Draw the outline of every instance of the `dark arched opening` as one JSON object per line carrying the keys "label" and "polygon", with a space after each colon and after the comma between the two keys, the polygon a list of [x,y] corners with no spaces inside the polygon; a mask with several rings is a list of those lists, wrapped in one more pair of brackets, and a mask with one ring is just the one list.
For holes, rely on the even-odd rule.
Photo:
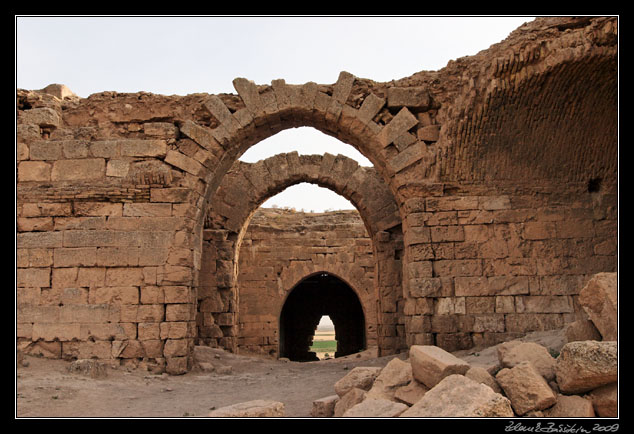
{"label": "dark arched opening", "polygon": [[334,324],[337,343],[337,350],[334,357],[339,357],[355,353],[364,350],[366,345],[365,328],[365,318],[361,304],[357,296],[350,286],[340,279],[328,273],[322,272],[309,277],[297,284],[290,293],[282,309],[280,317],[280,357],[285,357],[293,361],[318,361],[316,354],[310,351],[312,340],[321,317],[325,315],[329,316]]}

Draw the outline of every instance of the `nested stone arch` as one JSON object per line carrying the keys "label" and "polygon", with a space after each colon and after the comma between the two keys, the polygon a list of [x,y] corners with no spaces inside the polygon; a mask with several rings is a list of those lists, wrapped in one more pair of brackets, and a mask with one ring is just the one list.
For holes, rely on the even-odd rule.
{"label": "nested stone arch", "polygon": [[[38,338],[56,345],[57,351],[76,351],[83,357],[163,360],[169,372],[181,373],[189,369],[194,339],[218,339],[219,344],[231,349],[235,322],[231,294],[235,241],[225,227],[203,229],[208,207],[238,156],[253,144],[286,128],[309,126],[349,144],[368,157],[394,197],[402,219],[405,250],[405,306],[397,306],[401,272],[397,226],[377,232],[379,265],[399,272],[380,272],[381,300],[395,305],[382,315],[405,318],[409,343],[475,343],[529,330],[521,320],[558,324],[580,311],[573,302],[587,274],[616,270],[617,240],[618,50],[617,17],[539,18],[483,52],[453,61],[440,71],[425,71],[383,84],[342,73],[333,85],[290,85],[279,79],[261,86],[240,78],[233,82],[238,94],[171,96],[106,92],[73,102],[18,94],[17,143],[18,290],[29,312],[20,312],[24,344],[37,344]],[[99,315],[80,298],[69,300],[74,307],[51,302],[43,294],[81,287],[84,294],[93,287],[105,288]],[[85,320],[103,325],[104,333],[95,344],[83,334]],[[398,318],[378,332],[380,339],[399,339]],[[48,329],[48,323],[84,312],[71,326]],[[201,261],[205,246],[213,244],[213,261]],[[214,265],[201,284],[202,263]],[[195,306],[198,299],[204,300],[198,311],[214,313],[201,318]],[[32,332],[45,328],[45,337]]]}
{"label": "nested stone arch", "polygon": [[301,85],[286,84],[283,79],[273,80],[272,85],[258,85],[244,78],[237,78],[232,81],[239,97],[230,99],[216,95],[209,95],[201,104],[210,117],[205,126],[190,119],[184,120],[180,128],[181,133],[193,140],[208,152],[205,158],[215,169],[206,177],[205,200],[210,201],[226,173],[247,149],[260,141],[285,129],[303,126],[309,126],[354,147],[371,161],[378,173],[395,196],[399,186],[393,179],[395,175],[423,158],[418,147],[409,148],[418,141],[412,131],[420,123],[403,102],[387,108],[385,90],[370,80],[360,79],[343,70],[334,85],[321,85],[311,82]]}
{"label": "nested stone arch", "polygon": [[[206,112],[204,119],[185,119],[179,123],[179,133],[201,146],[195,157],[202,164],[194,164],[194,171],[199,173],[201,195],[196,204],[194,219],[201,231],[205,219],[207,206],[213,201],[227,173],[242,154],[251,146],[284,129],[303,126],[312,127],[354,147],[372,162],[374,168],[391,193],[396,203],[400,219],[407,214],[405,210],[413,168],[415,179],[421,178],[419,169],[424,167],[423,178],[434,178],[436,171],[436,148],[426,146],[435,141],[435,137],[419,137],[418,131],[421,126],[417,113],[431,109],[434,103],[427,90],[417,91],[410,97],[407,85],[390,94],[385,85],[357,77],[343,70],[333,85],[321,85],[311,82],[300,85],[292,85],[279,78],[268,85],[258,85],[244,78],[235,78],[233,83],[238,95],[209,95],[202,100],[199,112]],[[402,230],[394,226],[394,230],[382,230],[376,233],[381,242],[378,254],[387,259],[378,263],[383,272],[379,276],[381,298],[387,301],[385,316],[390,318],[379,333],[389,344],[390,350],[403,347],[404,325],[398,311],[398,301],[401,297],[402,248],[393,246],[393,241],[402,239]],[[216,279],[224,289],[232,286],[231,273],[223,272]],[[233,269],[235,265],[223,258],[221,269]],[[229,244],[238,241],[229,239],[227,233],[218,233]],[[172,162],[180,163],[181,155],[173,154]],[[386,219],[391,220],[391,211],[386,211]],[[226,319],[225,324],[233,322]]]}
{"label": "nested stone arch", "polygon": [[243,230],[256,209],[269,198],[293,185],[305,182],[327,188],[349,200],[359,211],[371,237],[382,231],[386,231],[400,224],[400,217],[398,207],[390,191],[373,168],[361,166],[351,158],[341,155],[300,155],[296,152],[280,154],[255,163],[236,162],[233,167],[227,174],[211,201],[205,227],[217,226],[238,233]]}
{"label": "nested stone arch", "polygon": [[[222,256],[216,257],[215,280],[218,290],[233,302],[225,303],[222,312],[214,312],[209,310],[211,304],[218,310],[218,303],[208,301],[219,298],[213,289],[200,291],[200,314],[203,318],[211,315],[215,318],[232,318],[233,324],[238,325],[236,308],[239,289],[236,285],[241,241],[253,214],[266,200],[289,186],[302,182],[309,182],[331,190],[345,197],[355,205],[363,221],[372,244],[376,274],[375,282],[357,282],[359,286],[367,289],[365,305],[372,304],[376,307],[369,310],[379,312],[370,315],[371,335],[375,336],[378,328],[385,338],[378,346],[385,353],[397,351],[403,345],[397,333],[398,319],[395,314],[397,302],[402,298],[401,279],[402,231],[399,211],[391,193],[373,168],[359,166],[356,161],[341,155],[300,155],[294,153],[280,154],[256,163],[245,163],[238,160],[225,177],[209,207],[206,227],[207,239],[215,238],[226,247]],[[199,319],[200,334],[204,338],[207,333],[203,324],[204,320]],[[350,279],[362,274],[346,272]],[[204,255],[203,263],[211,259]],[[230,325],[224,320],[225,327]]]}

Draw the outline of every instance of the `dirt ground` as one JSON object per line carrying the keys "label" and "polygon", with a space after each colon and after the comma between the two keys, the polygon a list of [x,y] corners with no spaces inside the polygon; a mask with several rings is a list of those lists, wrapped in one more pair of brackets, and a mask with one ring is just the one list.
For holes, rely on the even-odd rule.
{"label": "dirt ground", "polygon": [[[120,367],[107,369],[106,376],[94,379],[90,375],[69,371],[70,362],[26,356],[24,366],[16,367],[16,385],[15,418],[165,418],[206,417],[211,410],[233,404],[258,399],[280,401],[284,403],[286,417],[301,418],[310,417],[313,401],[334,394],[334,384],[356,366],[385,366],[394,356],[406,360],[407,354],[376,358],[376,349],[336,359],[302,363],[233,354],[219,350],[213,350],[213,371],[204,371],[197,368],[184,375],[153,374],[145,370]],[[497,361],[495,347],[478,351],[462,351],[455,354],[472,364],[485,366]],[[521,340],[536,341],[557,351],[563,344],[560,332],[538,334]]]}

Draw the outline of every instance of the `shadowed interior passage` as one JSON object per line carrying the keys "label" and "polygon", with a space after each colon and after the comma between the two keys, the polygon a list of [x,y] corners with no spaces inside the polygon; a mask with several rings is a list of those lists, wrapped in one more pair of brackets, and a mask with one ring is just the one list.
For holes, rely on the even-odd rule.
{"label": "shadowed interior passage", "polygon": [[295,361],[314,361],[319,360],[314,352],[310,352],[310,346],[317,327],[322,316],[328,315],[334,324],[337,343],[337,350],[334,357],[340,357],[364,350],[366,345],[365,332],[365,321],[363,311],[357,295],[345,282],[333,275],[323,272],[314,275],[302,281],[292,290],[283,307],[280,317],[280,356]]}

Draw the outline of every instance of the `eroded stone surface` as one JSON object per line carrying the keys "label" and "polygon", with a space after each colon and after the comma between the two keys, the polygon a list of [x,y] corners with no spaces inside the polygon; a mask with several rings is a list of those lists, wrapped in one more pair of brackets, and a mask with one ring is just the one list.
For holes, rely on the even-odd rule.
{"label": "eroded stone surface", "polygon": [[400,415],[400,417],[514,417],[509,400],[500,394],[493,392],[491,388],[458,374],[453,374],[445,378],[433,388],[426,393],[422,399]]}
{"label": "eroded stone surface", "polygon": [[214,410],[209,413],[208,417],[224,417],[228,418],[233,417],[243,418],[248,417],[284,417],[284,404],[280,402],[264,400],[253,400],[224,407]]}
{"label": "eroded stone surface", "polygon": [[591,390],[617,381],[618,373],[617,342],[578,341],[569,343],[564,346],[557,360],[555,368],[557,382],[562,392],[575,394]]}
{"label": "eroded stone surface", "polygon": [[539,411],[550,407],[556,403],[556,396],[548,384],[531,363],[526,361],[518,364],[511,368],[503,368],[495,377],[509,399],[515,413],[521,416],[531,411]]}
{"label": "eroded stone surface", "polygon": [[[533,331],[557,329],[584,316],[575,301],[587,281],[597,273],[617,271],[618,31],[616,17],[539,17],[478,54],[452,61],[439,71],[424,71],[382,84],[342,71],[334,84],[288,84],[279,78],[269,85],[238,78],[233,81],[236,94],[171,96],[108,91],[77,99],[60,85],[37,91],[18,89],[16,97],[16,248],[17,345],[26,352],[58,358],[90,358],[152,366],[179,375],[193,368],[192,351],[197,344],[276,355],[280,303],[250,303],[263,309],[249,312],[257,321],[241,322],[240,276],[268,275],[267,290],[283,294],[293,289],[281,271],[291,267],[301,280],[330,266],[342,271],[350,263],[335,243],[319,246],[320,270],[303,268],[308,258],[290,257],[263,268],[240,268],[240,249],[251,212],[269,197],[297,182],[312,182],[334,190],[356,204],[370,237],[358,245],[372,254],[347,269],[350,276],[373,274],[373,283],[354,286],[371,306],[367,332],[382,354],[393,354],[414,345],[437,345],[448,351],[490,346]],[[250,146],[284,129],[311,126],[359,149],[375,166],[368,170],[335,155],[301,156],[291,153],[247,166],[236,161]]]}
{"label": "eroded stone surface", "polygon": [[412,346],[410,349],[410,358],[412,369],[412,373],[415,379],[431,389],[445,377],[454,374],[465,374],[470,368],[469,364],[438,347],[434,346]]}

